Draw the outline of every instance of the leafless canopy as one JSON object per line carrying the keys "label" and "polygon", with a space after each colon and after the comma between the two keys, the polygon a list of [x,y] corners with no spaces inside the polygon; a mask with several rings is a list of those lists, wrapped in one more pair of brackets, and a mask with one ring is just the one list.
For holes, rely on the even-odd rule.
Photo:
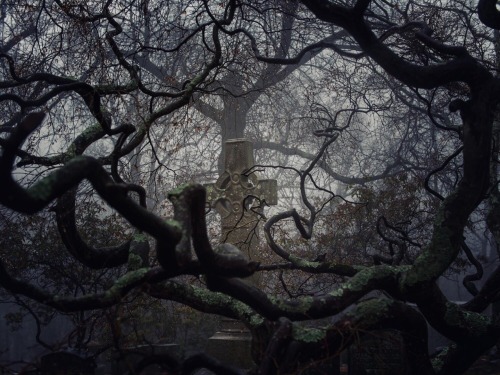
{"label": "leafless canopy", "polygon": [[[500,339],[500,320],[482,313],[500,297],[500,267],[486,276],[464,237],[473,232],[488,237],[496,249],[500,241],[500,193],[498,189],[500,25],[499,0],[461,1],[322,0],[224,1],[109,0],[105,1],[22,0],[2,3],[0,166],[1,231],[13,212],[29,215],[42,213],[55,222],[68,255],[84,270],[114,270],[112,282],[81,293],[61,295],[41,286],[9,258],[12,244],[0,238],[0,285],[10,293],[64,312],[104,310],[115,306],[133,293],[188,305],[196,310],[242,320],[253,334],[253,353],[258,374],[296,373],[301,367],[336,356],[366,332],[382,329],[400,330],[414,374],[459,374],[468,368]],[[306,166],[278,166],[299,176],[295,180],[303,208],[290,207],[268,219],[264,228],[268,260],[261,264],[215,250],[206,220],[206,194],[203,185],[191,183],[176,187],[178,180],[160,181],[160,172],[175,169],[173,158],[181,142],[166,150],[161,143],[188,136],[198,146],[245,135],[247,114],[281,88],[305,103],[315,90],[340,104],[341,109],[314,103],[312,114],[296,118],[322,124],[311,137],[317,152],[278,142],[260,141],[260,147],[301,157]],[[359,248],[349,248],[350,257],[334,257],[334,227],[350,228],[345,222],[356,219],[354,208],[366,197],[390,200],[395,197],[366,187],[369,182],[382,180],[391,189],[408,183],[404,174],[418,180],[420,192],[411,196],[431,224],[412,235],[418,215],[395,222],[382,213],[370,223],[385,251],[363,257]],[[389,142],[391,134],[382,137],[393,148],[385,152],[391,163],[364,175],[337,172],[328,151],[338,142],[353,142],[336,159],[362,163],[355,155],[362,140],[353,135],[357,115],[369,119],[385,111],[381,127],[405,119],[405,133],[399,146]],[[105,247],[79,234],[77,208],[86,193],[98,198],[127,222],[128,229]],[[464,284],[473,296],[460,306],[446,298],[436,281],[461,259],[463,251],[476,274],[467,276]],[[202,366],[227,375],[241,372],[202,353],[182,361],[163,356],[151,357],[140,366],[157,361],[174,373],[187,373]],[[322,291],[307,295],[289,292],[282,272],[294,271],[331,281]],[[241,280],[258,272],[267,275],[277,271],[286,291],[276,295]],[[150,207],[154,182],[173,189],[167,194],[172,208],[167,219]],[[427,347],[427,323],[453,343],[430,359]],[[297,248],[298,238],[311,240],[319,229],[325,253],[315,258]],[[333,188],[322,185],[329,177],[358,189],[335,207]],[[295,132],[304,143],[306,135],[279,122],[263,132]],[[433,161],[426,146],[431,138],[443,147]],[[352,80],[348,87],[329,88],[329,81],[346,79]],[[306,328],[305,322],[330,318],[320,329]],[[205,117],[219,125],[214,136],[201,119]],[[234,113],[243,121],[239,128],[230,124]],[[379,91],[378,107],[367,93]],[[309,190],[327,197],[319,204]],[[286,242],[280,231],[288,232],[295,240]],[[366,133],[379,128],[374,119]],[[425,120],[433,130],[423,134]],[[338,96],[344,92],[351,96],[343,102]],[[420,119],[402,114],[402,107]],[[375,291],[380,298],[364,298]],[[322,217],[331,206],[332,216]],[[432,210],[421,207],[432,201]],[[133,173],[141,167],[147,174]],[[194,127],[190,117],[200,120]]]}

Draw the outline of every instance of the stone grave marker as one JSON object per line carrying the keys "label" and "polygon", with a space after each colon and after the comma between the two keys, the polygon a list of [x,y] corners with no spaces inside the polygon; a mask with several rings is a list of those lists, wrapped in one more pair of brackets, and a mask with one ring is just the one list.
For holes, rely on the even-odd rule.
{"label": "stone grave marker", "polygon": [[259,241],[256,235],[257,225],[262,214],[264,206],[277,205],[277,181],[268,179],[260,180],[256,172],[248,172],[254,165],[253,147],[251,142],[245,139],[234,139],[226,142],[225,163],[225,170],[215,183],[206,185],[208,203],[220,214],[222,227],[221,242],[233,244],[241,250],[246,252],[251,260],[259,258],[256,249]]}
{"label": "stone grave marker", "polygon": [[[111,368],[111,372],[105,375],[119,375],[132,373],[131,370],[135,368],[142,359],[155,355],[167,355],[173,358],[180,359],[181,357],[180,345],[173,343],[167,344],[152,344],[140,345],[133,347],[124,348],[120,353],[114,353],[115,358],[112,359]],[[155,375],[164,373],[160,366],[156,365],[149,365],[139,373],[142,375]]]}
{"label": "stone grave marker", "polygon": [[88,355],[73,351],[67,350],[69,351],[63,351],[53,352],[45,355],[40,358],[40,373],[43,375],[94,375],[95,373],[96,364],[94,358]]}
{"label": "stone grave marker", "polygon": [[[259,245],[258,230],[258,224],[265,206],[277,204],[277,180],[260,180],[255,172],[249,171],[254,165],[253,147],[251,142],[245,139],[234,139],[226,142],[225,161],[225,170],[214,184],[206,184],[207,194],[207,202],[221,215],[221,242],[233,244],[246,253],[250,260],[259,261],[259,255],[257,250]],[[228,319],[223,319],[220,331],[210,338],[207,347],[207,353],[229,364],[240,367],[250,368],[253,364],[250,351],[251,341],[251,334],[242,323]],[[248,281],[255,284],[260,283],[256,277],[250,277]]]}

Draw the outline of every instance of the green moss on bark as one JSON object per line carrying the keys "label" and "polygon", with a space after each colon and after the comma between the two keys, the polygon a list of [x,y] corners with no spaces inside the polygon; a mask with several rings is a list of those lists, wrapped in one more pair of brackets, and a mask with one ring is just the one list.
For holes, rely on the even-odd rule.
{"label": "green moss on bark", "polygon": [[322,341],[326,339],[326,329],[322,328],[315,328],[303,327],[295,323],[292,327],[292,336],[294,340],[306,343],[313,343]]}

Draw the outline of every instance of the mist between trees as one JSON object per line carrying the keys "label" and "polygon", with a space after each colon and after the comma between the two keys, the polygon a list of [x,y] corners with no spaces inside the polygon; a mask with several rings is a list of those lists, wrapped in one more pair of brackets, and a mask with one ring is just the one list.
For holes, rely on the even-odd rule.
{"label": "mist between trees", "polygon": [[[131,347],[177,342],[182,348],[182,356],[153,355],[126,371],[138,373],[147,364],[157,363],[170,373],[187,373],[204,368],[216,373],[299,374],[314,363],[330,363],[357,344],[383,330],[398,331],[411,374],[464,374],[481,356],[494,355],[500,334],[498,303],[499,291],[500,194],[498,190],[500,15],[498,0],[462,1],[329,1],[319,0],[255,1],[73,0],[5,1],[1,1],[0,90],[0,284],[5,320],[14,331],[32,320],[28,333],[39,346],[30,358],[14,358],[1,346],[4,371],[36,369],[40,355],[71,349],[102,361]],[[253,188],[258,178],[278,180],[277,205],[272,207],[259,195],[242,198],[240,215],[254,214],[256,219],[247,241],[224,246],[224,220],[207,199],[206,186],[225,174],[226,141],[244,138],[254,143],[255,165],[236,176]],[[215,331],[220,317],[239,319],[251,332],[253,368],[237,368],[204,352],[203,341]],[[68,331],[55,339],[46,329],[62,318]],[[428,340],[430,329],[446,339],[445,347]],[[257,256],[246,254],[244,242],[257,244]],[[460,286],[450,288],[445,278],[459,280]],[[258,278],[259,286],[243,279]]]}

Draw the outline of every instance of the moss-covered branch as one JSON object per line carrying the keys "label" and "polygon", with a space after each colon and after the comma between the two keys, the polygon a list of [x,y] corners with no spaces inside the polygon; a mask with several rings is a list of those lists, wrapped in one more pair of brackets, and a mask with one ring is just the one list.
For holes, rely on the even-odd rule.
{"label": "moss-covered branch", "polygon": [[293,320],[301,320],[318,319],[338,314],[349,306],[358,301],[372,291],[377,290],[383,290],[393,294],[397,294],[398,286],[398,277],[402,269],[388,266],[376,266],[360,271],[345,283],[338,286],[329,293],[316,297],[307,296],[290,299],[271,297],[258,288],[250,285],[238,279],[226,279],[214,276],[207,275],[208,286],[213,290],[222,292],[243,301],[268,319],[275,320],[281,317],[286,317]]}

